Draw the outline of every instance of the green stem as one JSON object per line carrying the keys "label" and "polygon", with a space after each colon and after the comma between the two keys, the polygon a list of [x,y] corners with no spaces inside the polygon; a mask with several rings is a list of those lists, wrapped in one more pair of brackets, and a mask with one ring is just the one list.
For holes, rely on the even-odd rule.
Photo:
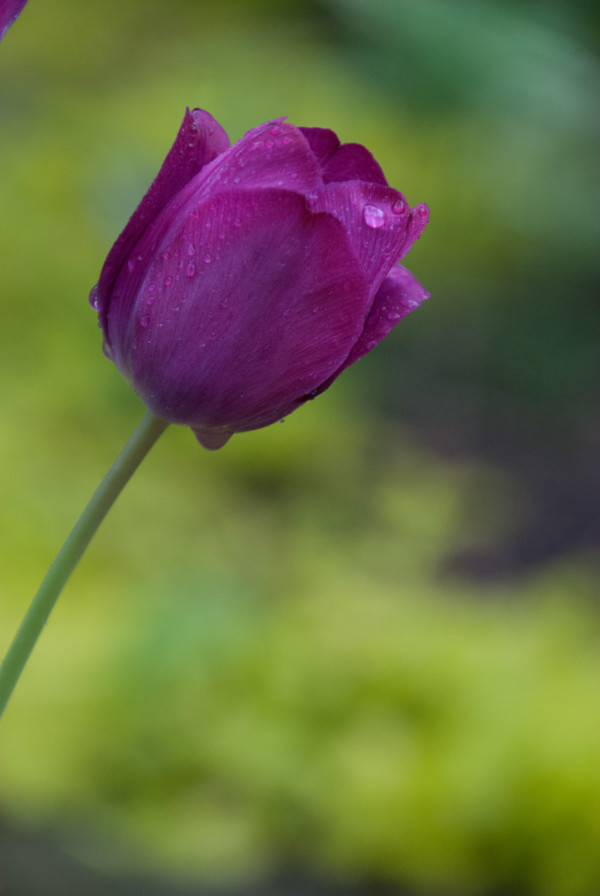
{"label": "green stem", "polygon": [[42,630],[63,588],[99,526],[125,485],[153,445],[168,425],[167,421],[158,418],[148,411],[102,481],[78,520],[49,569],[19,628],[0,668],[0,717],[3,712],[14,688]]}

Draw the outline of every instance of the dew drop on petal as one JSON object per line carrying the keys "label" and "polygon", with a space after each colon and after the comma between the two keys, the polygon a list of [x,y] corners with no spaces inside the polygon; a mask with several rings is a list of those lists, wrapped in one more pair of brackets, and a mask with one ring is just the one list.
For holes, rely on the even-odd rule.
{"label": "dew drop on petal", "polygon": [[149,317],[147,316],[142,316],[140,320],[140,323],[141,327],[145,328],[148,326],[149,322]]}
{"label": "dew drop on petal", "polygon": [[186,270],[186,275],[188,278],[192,278],[196,273],[196,266],[194,262],[190,262],[187,267]]}
{"label": "dew drop on petal", "polygon": [[92,289],[89,296],[89,302],[92,308],[97,312],[99,308],[98,288],[96,284]]}
{"label": "dew drop on petal", "polygon": [[383,226],[385,219],[385,214],[380,208],[370,205],[366,205],[363,210],[363,218],[367,226],[373,229],[377,229]]}
{"label": "dew drop on petal", "polygon": [[187,254],[191,257],[195,254],[195,248],[193,244],[194,243],[189,243],[187,250]]}
{"label": "dew drop on petal", "polygon": [[172,277],[169,276],[165,278],[164,283],[165,287],[169,287],[172,283]]}
{"label": "dew drop on petal", "polygon": [[129,258],[127,262],[127,267],[130,273],[134,270],[136,264],[135,259],[131,258]]}
{"label": "dew drop on petal", "polygon": [[204,261],[207,265],[208,264],[212,261],[212,256],[208,251],[204,256]]}
{"label": "dew drop on petal", "polygon": [[404,213],[406,209],[406,204],[402,199],[398,199],[392,204],[391,208],[392,212],[397,215],[400,215]]}

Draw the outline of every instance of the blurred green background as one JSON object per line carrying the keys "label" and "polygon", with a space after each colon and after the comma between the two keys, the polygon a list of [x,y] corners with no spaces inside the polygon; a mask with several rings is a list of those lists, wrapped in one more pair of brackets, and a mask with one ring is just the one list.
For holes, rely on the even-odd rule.
{"label": "blurred green background", "polygon": [[0,648],[5,649],[47,566],[95,485],[141,416],[141,406],[106,358],[87,297],[110,246],[159,168],[188,105],[207,108],[234,138],[267,119],[286,115],[295,124],[326,126],[372,150],[393,185],[432,208],[429,227],[406,261],[433,297],[326,393],[278,426],[234,438],[222,451],[209,455],[182,427],[169,429],[119,501],[63,595],[2,723],[0,743],[0,878],[5,896],[78,892],[97,894],[401,893],[452,896],[592,896],[600,892],[600,716],[598,279],[598,7],[582,0],[218,0],[32,0],[0,46],[0,369],[3,386],[0,440]]}

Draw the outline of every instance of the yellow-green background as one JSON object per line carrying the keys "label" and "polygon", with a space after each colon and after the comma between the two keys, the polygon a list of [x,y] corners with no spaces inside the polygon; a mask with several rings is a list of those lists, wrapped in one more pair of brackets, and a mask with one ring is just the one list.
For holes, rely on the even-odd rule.
{"label": "yellow-green background", "polygon": [[[600,707],[598,323],[598,16],[594,3],[451,0],[214,0],[31,0],[0,46],[0,644],[5,649],[54,552],[143,410],[100,349],[101,337],[86,299],[109,248],[155,174],[177,131],[186,105],[206,107],[235,139],[270,117],[334,128],[343,140],[365,143],[410,202],[431,205],[431,224],[406,261],[433,298],[320,398],[271,429],[235,437],[221,452],[205,453],[185,429],[170,428],[123,495],[66,589],[5,715],[0,732],[0,820],[4,837],[40,830],[51,839],[55,866],[73,861],[108,880],[143,873],[173,894],[184,881],[239,888],[279,875],[352,883],[367,895],[379,881],[417,894],[591,896],[600,892]],[[43,867],[4,849],[6,896],[54,892]]]}

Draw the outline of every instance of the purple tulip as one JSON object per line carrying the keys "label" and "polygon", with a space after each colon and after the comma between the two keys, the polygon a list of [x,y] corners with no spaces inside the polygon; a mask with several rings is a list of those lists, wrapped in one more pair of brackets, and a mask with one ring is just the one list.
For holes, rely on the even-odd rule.
{"label": "purple tulip", "polygon": [[26,0],[0,0],[0,42],[9,28],[19,16],[26,3]]}
{"label": "purple tulip", "polygon": [[345,368],[372,349],[407,314],[429,296],[408,270],[397,264],[424,230],[429,212],[424,204],[411,210],[401,193],[389,187],[378,163],[361,144],[341,144],[333,130],[295,127],[281,119],[259,126],[230,148],[226,133],[206,111],[187,109],[180,131],[158,175],[109,254],[90,297],[104,335],[104,350],[146,405],[159,417],[191,427],[206,448],[220,448],[233,433],[262,427],[275,422],[327,388]]}

